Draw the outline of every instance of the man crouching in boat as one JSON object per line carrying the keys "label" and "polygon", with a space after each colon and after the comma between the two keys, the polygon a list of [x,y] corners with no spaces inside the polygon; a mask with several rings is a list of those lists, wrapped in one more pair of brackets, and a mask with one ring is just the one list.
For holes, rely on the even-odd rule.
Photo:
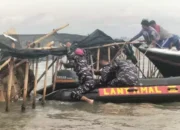
{"label": "man crouching in boat", "polygon": [[109,64],[108,61],[104,60],[101,60],[100,64],[104,65],[104,66],[100,72],[101,78],[101,82],[108,85],[108,86],[113,87],[119,87],[134,86],[138,84],[138,74],[136,66],[130,61],[128,60],[114,60],[116,61],[112,64]]}
{"label": "man crouching in boat", "polygon": [[[95,83],[93,77],[92,71],[88,66],[87,61],[85,55],[85,53],[83,49],[77,48],[73,53],[68,50],[68,52],[67,56],[70,61],[72,60],[75,62],[70,62],[70,64],[62,62],[66,68],[74,68],[74,70],[79,78],[80,85],[79,87],[74,89],[71,94],[71,98],[77,100],[82,100],[87,102],[91,104],[93,104],[94,100],[93,100],[81,95],[87,93],[94,89]],[[66,46],[69,48],[69,45]]]}

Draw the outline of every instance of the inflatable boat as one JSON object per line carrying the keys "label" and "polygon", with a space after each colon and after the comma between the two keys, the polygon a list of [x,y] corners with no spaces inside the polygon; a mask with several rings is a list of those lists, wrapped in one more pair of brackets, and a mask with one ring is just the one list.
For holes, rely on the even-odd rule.
{"label": "inflatable boat", "polygon": [[[149,102],[156,103],[180,101],[180,77],[172,77],[170,78],[149,79],[139,79],[139,83],[137,86],[133,87],[129,86],[130,87],[114,87],[110,88],[106,86],[103,86],[97,83],[96,85],[96,89],[89,93],[84,95],[95,100],[96,101],[106,102],[123,103],[130,103]],[[73,88],[78,87],[78,79],[75,73],[75,72],[68,70],[62,70],[58,72],[58,75],[56,79],[56,87],[54,92],[52,92],[52,85],[48,86],[47,87],[46,100],[50,100],[65,101],[72,102],[75,100],[72,100],[70,96],[73,89]],[[41,89],[36,93],[41,94],[43,93],[43,89]]]}

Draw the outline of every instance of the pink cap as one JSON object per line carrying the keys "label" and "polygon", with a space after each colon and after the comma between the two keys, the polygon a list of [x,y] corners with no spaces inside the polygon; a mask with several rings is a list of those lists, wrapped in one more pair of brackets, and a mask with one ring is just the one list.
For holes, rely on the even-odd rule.
{"label": "pink cap", "polygon": [[84,51],[82,49],[78,48],[75,50],[75,54],[78,55],[82,55],[80,56],[84,55]]}

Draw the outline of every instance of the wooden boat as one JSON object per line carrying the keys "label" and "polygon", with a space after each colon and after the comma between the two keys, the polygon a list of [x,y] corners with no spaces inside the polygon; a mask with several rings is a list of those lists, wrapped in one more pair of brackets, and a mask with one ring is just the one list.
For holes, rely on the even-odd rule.
{"label": "wooden boat", "polygon": [[180,51],[171,50],[167,49],[151,48],[143,47],[145,46],[141,46],[137,48],[139,49],[139,50],[146,55],[157,68],[163,76],[164,77],[171,77],[180,76]]}

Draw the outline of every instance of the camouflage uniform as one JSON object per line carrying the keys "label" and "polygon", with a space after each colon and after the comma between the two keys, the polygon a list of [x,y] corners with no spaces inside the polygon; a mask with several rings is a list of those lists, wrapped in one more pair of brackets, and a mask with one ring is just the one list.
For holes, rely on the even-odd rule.
{"label": "camouflage uniform", "polygon": [[127,61],[123,60],[118,60],[120,61],[115,61],[115,64],[111,67],[110,71],[112,71],[116,72],[116,78],[109,82],[108,85],[110,86],[114,86],[118,87],[123,86],[121,87],[126,86],[134,86],[138,84],[138,77],[137,72],[138,74],[136,66],[130,61],[126,60]]}
{"label": "camouflage uniform", "polygon": [[101,77],[100,82],[105,85],[108,85],[106,84],[115,78],[115,73],[111,71],[110,70],[112,66],[111,64],[106,64],[108,65],[104,65],[104,66],[100,72]]}
{"label": "camouflage uniform", "polygon": [[73,53],[68,52],[68,55],[67,56],[70,61],[70,63],[69,64],[65,64],[64,63],[65,67],[72,68],[70,67],[74,68],[74,70],[79,78],[80,85],[79,87],[74,89],[71,94],[71,96],[73,99],[80,100],[82,96],[82,94],[88,93],[90,91],[94,89],[95,83],[93,79],[93,75],[91,70],[88,66],[87,61],[85,57],[86,56],[82,56],[76,55]]}

